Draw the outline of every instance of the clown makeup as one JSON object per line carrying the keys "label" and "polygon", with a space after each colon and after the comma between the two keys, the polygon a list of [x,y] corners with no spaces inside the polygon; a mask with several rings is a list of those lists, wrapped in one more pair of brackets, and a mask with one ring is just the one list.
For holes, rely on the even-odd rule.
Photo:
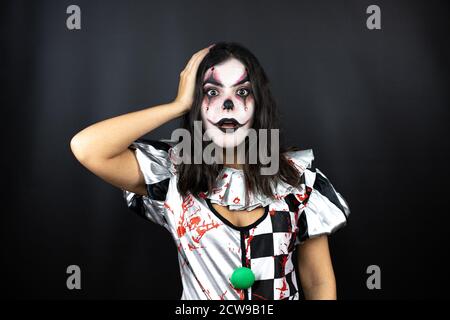
{"label": "clown makeup", "polygon": [[203,80],[203,98],[201,112],[202,119],[207,136],[218,146],[224,148],[230,148],[235,147],[242,143],[247,135],[252,125],[255,108],[254,98],[251,85],[246,67],[242,62],[235,58],[230,58],[225,61],[210,68],[205,72],[205,76]]}

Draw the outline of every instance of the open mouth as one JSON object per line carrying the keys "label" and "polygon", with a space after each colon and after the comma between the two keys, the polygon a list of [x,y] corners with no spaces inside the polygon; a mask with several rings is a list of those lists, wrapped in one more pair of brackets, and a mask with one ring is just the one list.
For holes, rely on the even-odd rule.
{"label": "open mouth", "polygon": [[236,119],[232,118],[224,118],[214,124],[217,127],[222,131],[225,132],[233,132],[235,131],[242,126]]}

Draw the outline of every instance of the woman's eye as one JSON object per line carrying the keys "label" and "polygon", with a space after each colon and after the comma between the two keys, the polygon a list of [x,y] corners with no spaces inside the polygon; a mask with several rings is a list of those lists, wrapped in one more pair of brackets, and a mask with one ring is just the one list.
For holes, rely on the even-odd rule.
{"label": "woman's eye", "polygon": [[250,92],[248,92],[250,91],[244,88],[242,88],[238,90],[237,93],[238,95],[243,96],[248,96]]}
{"label": "woman's eye", "polygon": [[217,90],[213,89],[210,89],[206,91],[207,95],[210,96],[217,96],[219,94]]}

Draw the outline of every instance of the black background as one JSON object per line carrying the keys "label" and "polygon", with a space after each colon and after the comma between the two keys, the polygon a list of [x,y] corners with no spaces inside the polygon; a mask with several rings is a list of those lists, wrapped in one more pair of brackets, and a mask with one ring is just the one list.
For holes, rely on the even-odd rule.
{"label": "black background", "polygon": [[[179,74],[193,53],[220,40],[241,42],[257,56],[268,75],[282,115],[284,136],[287,144],[314,149],[316,166],[324,172],[349,203],[351,212],[348,226],[330,237],[339,299],[408,299],[449,297],[448,246],[448,214],[449,102],[448,4],[444,1],[97,1],[15,1],[2,2],[2,110],[4,187],[1,232],[1,258],[2,294],[9,298],[102,298],[179,299],[182,291],[175,244],[165,229],[142,219],[127,209],[120,190],[106,183],[85,169],[71,154],[69,143],[74,134],[91,124],[121,114],[168,102],[175,98]],[[82,272],[82,289],[71,291],[66,288],[66,267],[72,264],[80,265]],[[66,28],[66,9],[71,3],[81,6],[81,30],[71,31]],[[366,8],[373,3],[381,7],[382,30],[368,30]],[[381,290],[367,290],[366,267],[373,264],[381,267]],[[168,138],[179,123],[172,121],[147,136],[155,139]]]}

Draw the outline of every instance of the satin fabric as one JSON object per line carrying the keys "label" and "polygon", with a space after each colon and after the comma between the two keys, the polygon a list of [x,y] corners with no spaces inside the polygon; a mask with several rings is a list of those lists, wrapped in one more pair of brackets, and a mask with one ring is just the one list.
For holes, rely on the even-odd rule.
{"label": "satin fabric", "polygon": [[[213,299],[217,300],[290,299],[299,300],[299,288],[292,255],[295,248],[293,244],[298,245],[310,238],[325,234],[331,234],[346,224],[350,211],[348,204],[341,194],[337,192],[321,170],[310,167],[314,157],[311,149],[293,152],[287,155],[302,174],[302,183],[297,187],[281,184],[275,188],[276,200],[260,195],[252,195],[249,202],[242,201],[246,194],[243,171],[231,168],[224,168],[219,175],[213,192],[196,197],[190,195],[182,198],[177,189],[177,174],[171,158],[171,151],[160,149],[142,140],[138,140],[129,147],[135,150],[138,162],[148,188],[164,181],[168,181],[166,194],[164,200],[157,200],[125,190],[123,194],[128,206],[149,220],[162,226],[170,232],[178,250],[178,258],[183,288],[181,300]],[[266,208],[264,216],[251,225],[244,227],[234,226],[212,208],[208,202],[230,207],[231,210],[251,210],[259,206]],[[235,269],[242,266],[250,267],[255,274],[256,280],[255,285],[245,290],[233,288],[230,281],[231,275]],[[282,266],[273,265],[273,260],[282,257]],[[286,201],[289,196],[297,201],[295,205]],[[288,218],[287,228],[279,227]]]}

